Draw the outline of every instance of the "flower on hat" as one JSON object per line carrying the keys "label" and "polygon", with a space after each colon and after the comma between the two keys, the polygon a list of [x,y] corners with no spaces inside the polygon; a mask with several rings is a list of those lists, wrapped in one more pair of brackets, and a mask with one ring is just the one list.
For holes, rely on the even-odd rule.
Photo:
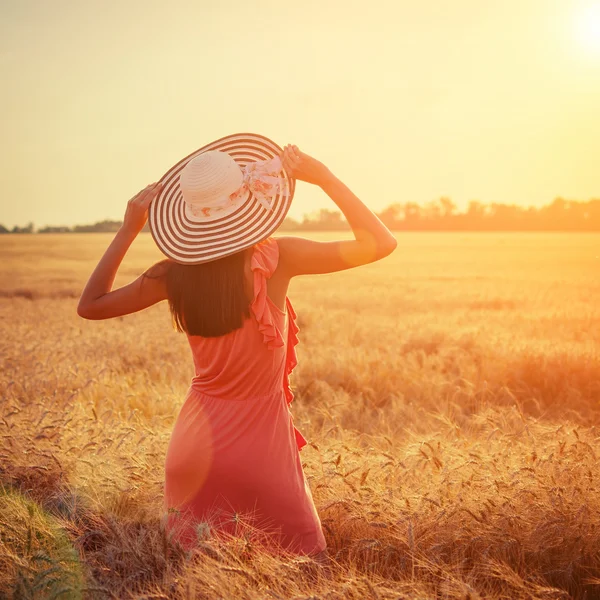
{"label": "flower on hat", "polygon": [[279,156],[276,156],[271,159],[263,161],[257,161],[249,163],[243,168],[243,182],[239,189],[232,193],[229,197],[232,202],[236,201],[249,189],[257,201],[268,210],[273,210],[272,203],[274,198],[278,193],[285,196],[289,195],[289,191],[287,185],[287,181],[278,175],[282,169],[282,165]]}

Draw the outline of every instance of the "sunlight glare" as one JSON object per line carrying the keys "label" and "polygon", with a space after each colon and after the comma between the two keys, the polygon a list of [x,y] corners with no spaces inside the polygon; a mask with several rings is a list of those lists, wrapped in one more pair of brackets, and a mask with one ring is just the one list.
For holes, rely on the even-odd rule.
{"label": "sunlight glare", "polygon": [[587,52],[596,54],[600,56],[600,3],[596,3],[587,7],[581,13],[578,18],[576,35],[578,40],[581,45]]}

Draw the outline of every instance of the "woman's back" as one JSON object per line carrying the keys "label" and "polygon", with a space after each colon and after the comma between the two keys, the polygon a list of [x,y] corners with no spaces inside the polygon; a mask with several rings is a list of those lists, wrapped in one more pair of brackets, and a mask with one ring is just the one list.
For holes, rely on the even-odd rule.
{"label": "woman's back", "polygon": [[290,371],[295,358],[294,347],[297,341],[293,310],[287,301],[285,312],[276,306],[267,293],[267,282],[277,267],[279,252],[276,240],[270,238],[254,247],[250,261],[253,283],[253,299],[250,306],[250,317],[244,321],[243,327],[220,337],[187,336],[193,355],[195,374],[191,385],[194,390],[210,396],[226,399],[263,397],[281,392],[282,384],[287,385],[287,367]]}
{"label": "woman's back", "polygon": [[250,265],[255,279],[250,315],[241,328],[219,337],[188,336],[194,359],[195,375],[174,427],[166,459],[165,510],[169,512],[167,526],[184,546],[192,547],[196,541],[195,522],[206,521],[216,529],[238,535],[242,521],[268,535],[269,541],[278,543],[288,549],[308,554],[323,551],[325,544],[320,522],[302,468],[298,452],[307,442],[294,425],[289,405],[293,397],[289,384],[289,375],[296,364],[295,346],[298,342],[294,311],[288,299],[284,312],[267,295],[267,281],[276,269],[279,253],[277,241],[269,239],[254,247]]}

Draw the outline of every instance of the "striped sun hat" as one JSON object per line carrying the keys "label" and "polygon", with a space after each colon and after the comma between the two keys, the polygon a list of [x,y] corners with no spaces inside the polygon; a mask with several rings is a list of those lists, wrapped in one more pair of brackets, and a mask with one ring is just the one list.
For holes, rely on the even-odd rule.
{"label": "striped sun hat", "polygon": [[249,133],[238,133],[221,138],[195,151],[168,170],[159,181],[163,188],[150,204],[148,219],[151,235],[161,251],[175,262],[186,264],[200,264],[230,255],[252,246],[270,236],[282,223],[291,205],[295,188],[295,179],[289,177],[283,167],[279,156],[283,149],[265,136]]}

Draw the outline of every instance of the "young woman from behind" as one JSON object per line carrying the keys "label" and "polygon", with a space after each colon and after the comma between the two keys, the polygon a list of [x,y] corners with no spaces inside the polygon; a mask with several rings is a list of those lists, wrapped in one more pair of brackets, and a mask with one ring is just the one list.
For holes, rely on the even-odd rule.
{"label": "young woman from behind", "polygon": [[[322,562],[326,557],[326,542],[307,480],[304,476],[299,451],[308,442],[294,426],[290,406],[293,397],[288,378],[297,361],[295,347],[298,342],[295,313],[286,292],[293,277],[342,271],[382,259],[396,249],[396,238],[372,211],[321,162],[292,145],[288,145],[276,156],[287,177],[319,186],[341,210],[352,229],[355,239],[321,242],[294,236],[267,237],[242,250],[196,264],[188,264],[169,258],[156,263],[130,284],[111,291],[113,280],[127,250],[144,225],[152,202],[165,190],[162,184],[151,184],[129,201],[123,224],[88,281],[78,304],[78,315],[89,320],[108,319],[139,311],[167,299],[175,328],[187,335],[196,371],[174,425],[165,460],[164,527],[188,550],[192,550],[200,535],[215,531],[235,535],[251,532],[266,543],[285,551],[312,556]],[[213,209],[201,209],[209,216]]]}

